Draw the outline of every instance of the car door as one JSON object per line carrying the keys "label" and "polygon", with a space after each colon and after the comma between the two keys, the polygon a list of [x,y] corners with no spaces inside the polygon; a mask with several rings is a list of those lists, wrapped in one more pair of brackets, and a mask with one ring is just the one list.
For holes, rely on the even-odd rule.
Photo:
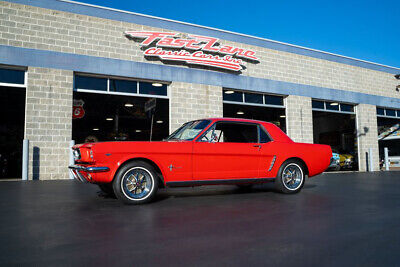
{"label": "car door", "polygon": [[270,178],[274,176],[271,173],[276,159],[279,148],[278,148],[276,143],[274,143],[271,137],[268,133],[266,129],[261,125],[260,124],[258,128],[259,132],[260,154],[259,163],[259,176],[262,178]]}
{"label": "car door", "polygon": [[259,160],[261,152],[261,146],[258,142],[258,125],[254,123],[233,122],[227,121],[220,121],[211,126],[193,145],[193,180],[214,180],[252,178],[259,178]]}

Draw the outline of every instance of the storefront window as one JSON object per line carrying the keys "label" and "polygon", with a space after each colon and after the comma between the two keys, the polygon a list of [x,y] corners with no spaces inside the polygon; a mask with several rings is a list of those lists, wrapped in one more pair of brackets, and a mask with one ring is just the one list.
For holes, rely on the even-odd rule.
{"label": "storefront window", "polygon": [[263,95],[259,94],[245,93],[244,94],[245,98],[245,102],[250,103],[263,104]]}
{"label": "storefront window", "polygon": [[396,116],[396,111],[391,109],[386,109],[386,116]]}
{"label": "storefront window", "polygon": [[137,82],[135,81],[124,80],[114,79],[110,79],[110,91],[113,92],[132,93],[136,94],[137,92]]}
{"label": "storefront window", "polygon": [[339,111],[339,104],[336,102],[326,102],[326,109],[329,110]]}
{"label": "storefront window", "polygon": [[141,94],[154,95],[158,95],[167,96],[167,85],[165,84],[158,83],[140,82],[139,85],[139,93]]}
{"label": "storefront window", "polygon": [[20,84],[23,85],[24,83],[25,71],[21,70],[17,70],[7,69],[0,68],[0,83]]}
{"label": "storefront window", "polygon": [[341,111],[348,112],[354,112],[354,107],[352,105],[346,104],[340,104],[340,107]]}
{"label": "storefront window", "polygon": [[75,89],[83,89],[90,90],[103,91],[107,91],[107,79],[105,78],[101,78],[84,76],[80,76],[76,75],[75,78]]}
{"label": "storefront window", "polygon": [[312,108],[315,109],[325,109],[324,102],[322,101],[312,100]]}
{"label": "storefront window", "polygon": [[231,90],[224,90],[223,95],[223,100],[226,101],[239,102],[243,102],[243,94],[244,93]]}
{"label": "storefront window", "polygon": [[281,96],[267,95],[263,96],[265,97],[265,104],[274,105],[279,105],[283,106],[283,97]]}
{"label": "storefront window", "polygon": [[384,115],[384,109],[382,108],[377,108],[377,115]]}

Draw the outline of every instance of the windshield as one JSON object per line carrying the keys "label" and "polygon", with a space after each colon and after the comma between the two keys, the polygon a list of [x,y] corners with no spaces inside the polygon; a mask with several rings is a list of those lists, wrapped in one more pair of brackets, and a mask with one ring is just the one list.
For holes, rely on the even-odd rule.
{"label": "windshield", "polygon": [[198,120],[200,121],[196,121],[188,122],[184,124],[170,135],[166,140],[192,140],[210,124],[210,120]]}

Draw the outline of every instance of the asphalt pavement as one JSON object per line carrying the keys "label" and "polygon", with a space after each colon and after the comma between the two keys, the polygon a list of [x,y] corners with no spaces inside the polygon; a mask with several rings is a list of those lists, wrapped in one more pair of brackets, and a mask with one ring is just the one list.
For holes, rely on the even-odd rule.
{"label": "asphalt pavement", "polygon": [[0,266],[18,265],[31,266],[118,266],[122,265],[135,266],[343,266],[400,266],[400,172],[324,174],[308,180],[300,194],[285,195],[274,192],[272,184],[259,185],[250,190],[241,190],[233,186],[208,186],[204,187],[164,189],[160,191],[155,202],[140,206],[127,206],[114,199],[101,194],[96,186],[69,181],[0,182]]}

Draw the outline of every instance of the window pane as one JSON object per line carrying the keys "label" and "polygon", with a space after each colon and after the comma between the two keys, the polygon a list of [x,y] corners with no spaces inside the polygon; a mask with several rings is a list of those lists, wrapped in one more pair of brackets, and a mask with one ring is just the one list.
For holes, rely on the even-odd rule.
{"label": "window pane", "polygon": [[397,110],[397,117],[400,117],[400,110]]}
{"label": "window pane", "polygon": [[110,79],[110,91],[115,92],[133,93],[137,93],[137,82],[135,81],[122,80],[114,79]]}
{"label": "window pane", "polygon": [[396,116],[395,110],[390,109],[386,109],[386,116]]}
{"label": "window pane", "polygon": [[354,109],[352,105],[344,104],[340,104],[341,110],[341,111],[350,112],[354,112]]}
{"label": "window pane", "polygon": [[24,84],[24,81],[25,71],[19,70],[1,69],[0,67],[0,82],[3,83],[23,84]]}
{"label": "window pane", "polygon": [[107,91],[107,79],[105,78],[98,78],[94,77],[80,76],[76,75],[75,78],[75,89],[86,89],[90,90]]}
{"label": "window pane", "polygon": [[326,109],[329,110],[333,110],[338,111],[339,109],[339,104],[336,102],[326,102]]}
{"label": "window pane", "polygon": [[[258,136],[257,132],[258,130],[258,126],[254,124],[232,123],[221,122],[217,124],[215,131],[221,131],[221,135],[223,139],[223,142],[238,143],[258,143]],[[222,142],[222,140],[219,141]]]}
{"label": "window pane", "polygon": [[139,85],[139,93],[141,94],[158,95],[167,96],[167,85],[165,84],[160,85],[162,86],[153,86],[153,84],[152,83],[144,82],[140,82]]}
{"label": "window pane", "polygon": [[272,140],[270,138],[261,126],[259,126],[259,133],[260,139],[260,143],[266,143]]}
{"label": "window pane", "polygon": [[312,108],[320,109],[324,109],[324,102],[322,101],[312,100]]}
{"label": "window pane", "polygon": [[382,108],[378,108],[377,106],[377,115],[384,115],[384,109]]}
{"label": "window pane", "polygon": [[283,106],[283,97],[281,96],[266,95],[264,96],[265,98],[265,104],[274,105],[279,105]]}
{"label": "window pane", "polygon": [[250,103],[264,104],[263,103],[263,95],[259,94],[245,93],[244,92],[245,102]]}
{"label": "window pane", "polygon": [[242,92],[238,92],[231,90],[224,90],[223,96],[223,100],[226,101],[243,102],[243,98],[242,98],[243,93]]}

